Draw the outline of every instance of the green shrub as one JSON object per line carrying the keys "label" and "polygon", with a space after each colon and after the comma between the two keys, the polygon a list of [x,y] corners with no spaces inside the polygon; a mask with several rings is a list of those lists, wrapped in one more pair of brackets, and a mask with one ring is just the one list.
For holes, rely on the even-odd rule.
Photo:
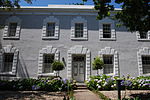
{"label": "green shrub", "polygon": [[76,83],[73,81],[68,80],[66,79],[62,79],[58,77],[56,79],[56,77],[54,78],[46,78],[34,79],[28,78],[30,79],[21,79],[14,81],[14,80],[12,81],[8,81],[0,80],[0,90],[8,90],[23,91],[32,91],[30,90],[35,91],[39,90],[44,91],[63,91],[72,90],[76,87]]}
{"label": "green shrub", "polygon": [[58,71],[58,77],[59,75],[59,71],[64,69],[64,64],[62,62],[58,61],[54,61],[52,64],[52,69],[56,71]]}

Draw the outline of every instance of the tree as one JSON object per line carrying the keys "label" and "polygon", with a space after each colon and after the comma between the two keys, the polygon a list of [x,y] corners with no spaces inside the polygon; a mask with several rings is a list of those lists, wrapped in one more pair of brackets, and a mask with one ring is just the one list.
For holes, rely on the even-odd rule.
{"label": "tree", "polygon": [[[100,20],[106,17],[109,17],[110,16],[110,12],[113,11],[114,11],[114,5],[110,4],[114,1],[115,1],[116,4],[120,4],[120,5],[122,9],[122,10],[117,12],[113,17],[118,20],[118,21],[123,23],[123,25],[127,27],[129,31],[133,32],[134,31],[139,31],[140,34],[144,34],[146,31],[147,33],[149,29],[150,31],[150,0],[97,0],[93,0],[95,7],[95,8],[98,12],[98,14],[97,18]],[[86,2],[88,0],[82,0]]]}
{"label": "tree", "polygon": [[104,63],[102,59],[103,58],[97,57],[96,57],[92,63],[93,67],[93,70],[97,70],[97,75],[98,73],[98,69],[102,69],[104,67]]}
{"label": "tree", "polygon": [[[54,71],[58,71],[58,77],[59,75],[59,71],[64,69],[64,64],[62,62],[58,61],[54,61],[52,64],[52,68]],[[56,76],[57,76],[57,75],[56,74]]]}
{"label": "tree", "polygon": [[[20,7],[19,2],[22,0],[0,0],[0,7],[4,7],[5,9],[5,7],[12,8],[16,7],[19,8]],[[32,0],[23,0],[26,1],[26,2],[31,4],[32,2]]]}

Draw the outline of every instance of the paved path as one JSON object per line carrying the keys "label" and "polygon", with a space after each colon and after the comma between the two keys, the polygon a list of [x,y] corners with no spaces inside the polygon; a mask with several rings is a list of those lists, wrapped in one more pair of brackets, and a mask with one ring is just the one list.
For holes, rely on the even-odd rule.
{"label": "paved path", "polygon": [[78,90],[74,90],[74,95],[76,100],[100,100],[98,96],[99,95],[94,94],[94,93],[87,89],[76,89]]}

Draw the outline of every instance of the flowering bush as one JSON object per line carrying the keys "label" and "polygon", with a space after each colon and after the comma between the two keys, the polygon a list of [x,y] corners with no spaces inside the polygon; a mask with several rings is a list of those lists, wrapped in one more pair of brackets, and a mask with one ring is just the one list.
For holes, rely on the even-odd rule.
{"label": "flowering bush", "polygon": [[101,76],[91,76],[87,82],[86,81],[87,85],[88,88],[94,90],[92,89],[97,90],[115,90],[116,88],[116,80],[122,80],[121,83],[122,89],[134,89],[134,90],[138,89],[149,90],[150,88],[150,77],[144,77],[144,76],[133,78],[135,77],[130,77],[128,76],[127,78],[123,77],[122,78],[110,76],[103,75]]}
{"label": "flowering bush", "polygon": [[26,91],[24,90],[32,91],[30,90],[34,91],[38,90],[43,91],[65,91],[70,90],[76,88],[76,82],[72,80],[72,81],[66,79],[62,79],[58,77],[59,78],[52,78],[54,79],[48,78],[32,79],[22,79],[14,81],[15,80],[11,81],[8,81],[0,80],[0,90],[21,90]]}

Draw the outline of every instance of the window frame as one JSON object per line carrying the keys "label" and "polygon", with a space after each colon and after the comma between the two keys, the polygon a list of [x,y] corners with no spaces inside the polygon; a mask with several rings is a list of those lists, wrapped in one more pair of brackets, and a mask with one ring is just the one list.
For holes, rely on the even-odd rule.
{"label": "window frame", "polygon": [[[111,19],[107,17],[99,21],[99,40],[102,41],[116,41],[116,35],[115,24],[114,20]],[[110,24],[111,28],[111,37],[109,38],[104,38],[103,35],[104,34],[103,31],[103,25],[105,24]]]}
{"label": "window frame", "polygon": [[[83,34],[84,32],[83,31],[84,24],[83,23],[75,23],[75,38],[83,38]],[[79,27],[79,29],[77,30],[77,27]],[[80,26],[82,25],[82,27],[79,27]],[[78,36],[76,36],[78,34]],[[76,25],[79,25],[79,26]],[[78,31],[78,32],[77,31]],[[79,33],[78,33],[79,32]]]}
{"label": "window frame", "polygon": [[[74,18],[71,20],[71,35],[70,36],[71,40],[75,40],[86,41],[88,40],[88,33],[87,24],[87,20],[81,17],[82,16],[78,16]],[[83,37],[78,37],[80,38],[75,37],[75,24],[78,23],[83,23]]]}
{"label": "window frame", "polygon": [[[42,35],[42,40],[58,40],[59,38],[59,20],[53,16],[48,16],[50,17],[46,17],[43,21]],[[55,25],[54,36],[47,36],[47,24],[49,23],[55,23]]]}
{"label": "window frame", "polygon": [[59,50],[58,50],[52,46],[47,46],[46,48],[42,48],[39,52],[38,66],[38,77],[47,76],[45,77],[50,76],[55,76],[56,72],[54,70],[51,74],[51,72],[49,73],[45,73],[41,72],[43,71],[43,64],[44,56],[42,55],[47,54],[54,54],[54,60],[59,60],[60,53]]}
{"label": "window frame", "polygon": [[[110,47],[105,47],[105,48],[100,50],[98,53],[98,54],[102,59],[103,57],[103,55],[113,55],[113,73],[107,74],[105,75],[114,76],[119,76],[120,75],[119,72],[119,57],[118,52],[114,49],[113,49]],[[104,74],[104,69],[100,70],[99,69],[100,74]]]}
{"label": "window frame", "polygon": [[[9,40],[19,40],[20,39],[21,25],[21,19],[20,18],[16,16],[11,16],[13,17],[10,17],[6,20],[3,34],[3,39],[7,39],[6,40],[8,39]],[[10,32],[9,34],[10,30],[10,24],[12,23],[17,23],[16,32],[15,31],[15,36],[9,36]]]}
{"label": "window frame", "polygon": [[136,32],[136,36],[138,41],[150,41],[150,31],[147,32],[146,35],[147,33],[147,38],[141,38],[140,34],[137,30]]}
{"label": "window frame", "polygon": [[142,60],[142,56],[150,56],[150,52],[149,54],[150,48],[148,47],[144,47],[138,50],[140,51],[137,52],[138,66],[139,76],[150,76],[150,73],[146,74],[143,73],[143,67]]}
{"label": "window frame", "polygon": [[[144,69],[144,66],[149,66],[150,67],[150,63],[149,64],[143,64],[143,57],[149,57],[149,58],[148,58],[149,60],[148,61],[150,62],[150,55],[142,55],[142,68],[143,68],[143,74],[150,74],[150,72],[149,73],[144,73],[144,70],[146,70]],[[150,69],[150,68],[149,68]]]}
{"label": "window frame", "polygon": [[[55,54],[47,54],[47,53],[45,53],[43,54],[43,66],[42,66],[43,68],[42,68],[43,70],[42,70],[42,73],[53,73],[54,71],[52,70],[52,68],[48,68],[51,69],[49,70],[50,72],[44,72],[45,69],[44,68],[46,67],[44,66],[45,64],[52,64],[52,62],[49,63],[45,62],[45,59],[46,57],[45,56],[51,56],[52,57],[53,56],[53,61],[54,61],[54,56],[55,56]],[[52,66],[49,66],[52,67]],[[51,71],[50,70],[51,70]]]}
{"label": "window frame", "polygon": [[[103,56],[104,65],[103,72],[105,74],[110,75],[108,74],[112,75],[113,73],[114,72],[110,73],[105,73],[105,68],[107,65],[111,65],[113,68],[114,71],[114,59],[113,55],[108,55],[104,54]],[[106,58],[104,56],[112,56],[112,64],[105,64],[104,58]]]}
{"label": "window frame", "polygon": [[[3,76],[7,75],[12,76],[16,76],[18,62],[19,56],[19,50],[15,47],[14,47],[11,45],[7,45],[1,49],[0,56],[0,75],[5,75]],[[12,70],[7,72],[3,72],[2,69],[4,69],[5,65],[4,67],[4,60],[3,62],[4,58],[4,54],[7,53],[13,53],[14,54],[13,59]]]}

